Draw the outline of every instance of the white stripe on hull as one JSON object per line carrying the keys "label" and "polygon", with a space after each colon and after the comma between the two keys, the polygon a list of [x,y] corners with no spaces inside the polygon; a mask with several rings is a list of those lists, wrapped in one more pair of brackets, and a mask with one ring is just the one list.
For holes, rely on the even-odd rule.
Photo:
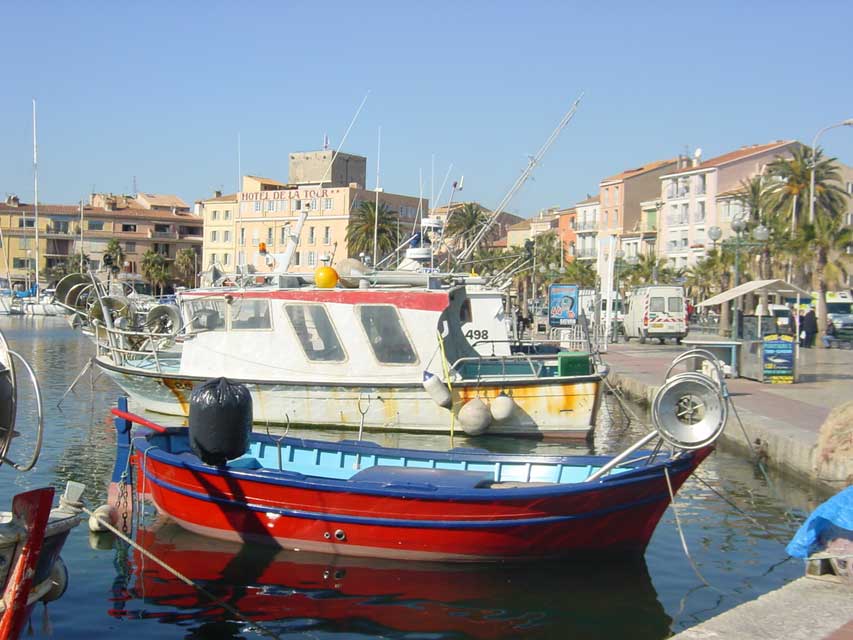
{"label": "white stripe on hull", "polygon": [[[360,397],[362,409],[366,409],[364,424],[365,428],[437,433],[450,433],[450,410],[439,407],[421,387],[343,387],[266,383],[249,383],[253,401],[253,416],[256,423],[285,424],[289,421],[295,424],[357,428],[361,419],[358,406]],[[502,423],[493,423],[488,430],[488,434],[527,435],[548,435],[556,437],[588,437],[595,423],[601,383],[597,381],[568,383],[564,379],[560,384],[544,381],[540,384],[519,386],[505,385],[494,391],[504,390],[516,399],[517,406],[510,419]],[[139,375],[104,367],[105,371],[132,399],[150,411],[175,416],[187,416],[193,381],[164,377]],[[470,396],[478,395],[473,386],[466,390]],[[485,396],[487,391],[481,383],[479,391]],[[454,385],[454,395],[460,391],[460,385]],[[456,431],[461,434],[462,429],[457,420]]]}

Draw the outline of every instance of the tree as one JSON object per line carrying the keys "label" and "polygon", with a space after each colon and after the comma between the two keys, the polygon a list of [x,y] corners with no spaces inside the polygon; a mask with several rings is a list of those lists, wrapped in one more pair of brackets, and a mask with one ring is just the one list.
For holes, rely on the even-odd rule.
{"label": "tree", "polygon": [[468,248],[470,244],[488,221],[490,217],[477,203],[465,203],[452,209],[448,215],[445,230],[445,235],[453,240],[456,250],[463,250]]}
{"label": "tree", "polygon": [[346,234],[349,257],[357,257],[364,252],[372,257],[374,253],[374,221],[378,218],[377,241],[377,253],[378,261],[395,249],[398,244],[397,222],[398,218],[397,212],[389,209],[384,203],[380,203],[377,217],[375,202],[362,201],[350,218]]}
{"label": "tree", "polygon": [[623,279],[627,286],[639,286],[645,284],[668,284],[677,278],[679,274],[665,258],[659,258],[653,254],[643,254],[638,257],[637,263],[631,266],[623,272]]}
{"label": "tree", "polygon": [[[71,273],[84,273],[87,268],[89,258],[84,252],[83,254],[70,255],[62,262],[56,264],[49,268],[47,274],[48,282],[55,283]],[[81,270],[81,257],[82,259],[83,270]]]}
{"label": "tree", "polygon": [[153,288],[160,287],[161,296],[163,288],[167,282],[169,273],[165,258],[160,254],[150,249],[142,255],[141,272],[144,278],[150,282]]}
{"label": "tree", "polygon": [[198,256],[195,250],[191,248],[185,248],[178,251],[174,264],[175,271],[179,279],[188,287],[194,287],[197,273],[196,272],[196,267],[198,260]]}
{"label": "tree", "polygon": [[107,244],[104,255],[110,255],[113,260],[113,264],[121,269],[125,259],[125,254],[118,239],[112,238]]}

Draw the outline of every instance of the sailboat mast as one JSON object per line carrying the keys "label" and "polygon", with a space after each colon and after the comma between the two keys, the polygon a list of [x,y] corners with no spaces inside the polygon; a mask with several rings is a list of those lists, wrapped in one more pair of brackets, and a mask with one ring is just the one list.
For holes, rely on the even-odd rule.
{"label": "sailboat mast", "polygon": [[36,101],[33,97],[32,104],[33,132],[33,157],[34,179],[34,207],[35,249],[35,278],[36,292],[38,295],[39,287],[39,208],[38,185],[38,166],[37,143],[36,112]]}
{"label": "sailboat mast", "polygon": [[372,263],[376,269],[378,258],[378,228],[379,206],[380,174],[381,131],[381,127],[379,127],[378,132],[377,155],[376,174],[375,197],[374,222],[373,245],[373,261]]}

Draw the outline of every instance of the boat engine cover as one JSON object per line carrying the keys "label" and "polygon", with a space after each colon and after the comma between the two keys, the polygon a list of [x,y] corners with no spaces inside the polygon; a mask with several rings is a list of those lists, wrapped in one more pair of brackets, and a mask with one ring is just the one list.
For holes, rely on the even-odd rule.
{"label": "boat engine cover", "polygon": [[249,389],[245,386],[222,377],[210,380],[193,390],[190,400],[189,417],[189,440],[192,451],[206,464],[215,465],[223,465],[228,460],[240,457],[248,450],[253,419],[252,400]]}

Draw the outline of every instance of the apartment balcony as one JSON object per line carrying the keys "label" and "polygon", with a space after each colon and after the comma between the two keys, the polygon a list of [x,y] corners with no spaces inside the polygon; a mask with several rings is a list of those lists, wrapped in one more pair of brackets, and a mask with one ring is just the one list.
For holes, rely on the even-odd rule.
{"label": "apartment balcony", "polygon": [[52,225],[47,225],[43,232],[47,235],[65,237],[76,236],[80,234],[79,226],[70,228],[60,227],[55,227]]}
{"label": "apartment balcony", "polygon": [[676,216],[667,216],[667,226],[674,226],[687,225],[689,224],[689,220],[688,216],[680,215]]}
{"label": "apartment balcony", "polygon": [[703,211],[702,213],[694,213],[692,217],[692,222],[695,224],[705,223],[706,219],[706,215]]}
{"label": "apartment balcony", "polygon": [[174,231],[162,231],[148,230],[148,238],[155,239],[178,239],[178,233]]}
{"label": "apartment balcony", "polygon": [[578,259],[591,259],[597,257],[597,253],[596,249],[579,249],[577,252],[575,257]]}
{"label": "apartment balcony", "polygon": [[595,231],[598,229],[598,223],[597,219],[592,221],[585,221],[576,223],[574,231],[578,232],[582,232]]}

